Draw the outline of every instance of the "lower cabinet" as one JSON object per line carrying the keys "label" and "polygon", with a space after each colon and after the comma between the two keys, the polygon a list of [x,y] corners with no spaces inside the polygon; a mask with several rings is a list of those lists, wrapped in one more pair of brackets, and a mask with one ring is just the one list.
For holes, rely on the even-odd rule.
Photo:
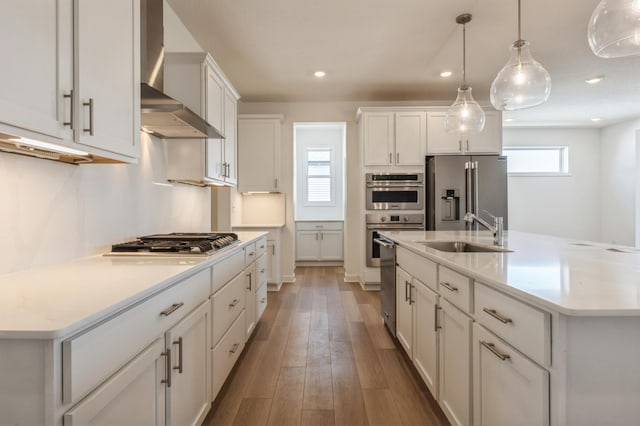
{"label": "lower cabinet", "polygon": [[246,268],[243,272],[245,283],[245,327],[246,331],[245,336],[245,341],[248,340],[256,325],[256,286],[258,286],[256,269],[254,263],[250,267]]}
{"label": "lower cabinet", "polygon": [[413,309],[410,296],[413,279],[408,273],[398,266],[396,269],[396,337],[410,358],[413,359]]}
{"label": "lower cabinet", "polygon": [[212,350],[212,364],[213,370],[212,393],[212,400],[217,395],[242,351],[245,343],[245,311],[242,311],[224,335]]}
{"label": "lower cabinet", "polygon": [[414,277],[413,282],[413,298],[415,319],[414,320],[414,345],[413,361],[415,366],[434,398],[438,398],[438,384],[439,380],[438,361],[439,356],[438,351],[438,327],[436,319],[438,312],[439,295],[424,284]]}
{"label": "lower cabinet", "polygon": [[296,222],[296,261],[341,261],[344,259],[343,250],[343,222]]}
{"label": "lower cabinet", "polygon": [[473,327],[474,413],[474,424],[480,426],[549,425],[549,372],[534,363],[497,337],[476,323]]}

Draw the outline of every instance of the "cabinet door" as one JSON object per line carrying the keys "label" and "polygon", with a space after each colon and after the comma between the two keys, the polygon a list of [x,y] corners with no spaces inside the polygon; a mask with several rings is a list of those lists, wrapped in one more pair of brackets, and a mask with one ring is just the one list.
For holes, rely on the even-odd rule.
{"label": "cabinet door", "polygon": [[279,179],[280,169],[280,119],[239,119],[238,124],[238,188],[239,192],[263,191],[281,192]]}
{"label": "cabinet door", "polygon": [[395,116],[395,165],[413,165],[422,166],[424,161],[427,138],[426,112],[413,111],[407,112],[398,112]]}
{"label": "cabinet door", "polygon": [[224,149],[224,160],[226,168],[225,175],[225,182],[232,184],[237,184],[237,168],[236,164],[237,152],[237,141],[236,137],[237,129],[237,103],[235,97],[227,90],[225,90],[224,125],[225,132]]}
{"label": "cabinet door", "polygon": [[411,300],[412,292],[412,277],[405,271],[397,266],[396,271],[396,336],[410,358],[413,359],[413,309]]}
{"label": "cabinet door", "polygon": [[4,42],[0,44],[0,55],[3,59],[3,64],[0,68],[0,122],[21,129],[25,129],[61,139],[73,139],[70,127],[64,127],[62,122],[70,120],[70,99],[65,99],[63,94],[70,93],[72,86],[71,76],[72,40],[70,26],[72,13],[69,2],[42,0],[3,1],[2,8],[3,23],[0,27],[0,37]]}
{"label": "cabinet door", "polygon": [[256,322],[256,295],[258,282],[255,264],[252,264],[242,272],[245,279],[245,324],[246,332],[245,341],[248,339],[255,328]]}
{"label": "cabinet door", "polygon": [[394,139],[394,112],[367,112],[363,114],[364,166],[387,166],[393,164]]}
{"label": "cabinet door", "polygon": [[167,415],[170,425],[187,425],[200,424],[204,419],[210,407],[208,379],[209,375],[210,325],[210,301],[203,303],[166,333],[166,347],[171,350],[171,387],[167,387]]}
{"label": "cabinet door", "polygon": [[502,149],[502,132],[501,113],[491,111],[485,113],[486,117],[485,124],[483,131],[470,137],[465,148],[467,152],[478,153],[501,153]]}
{"label": "cabinet door", "polygon": [[451,134],[446,132],[444,125],[446,115],[446,111],[440,112],[427,112],[427,154],[455,154],[463,152],[462,142],[459,136],[455,134]]}
{"label": "cabinet door", "polygon": [[75,47],[74,68],[74,84],[77,96],[76,111],[76,138],[79,143],[132,157],[138,157],[140,125],[139,120],[140,111],[139,50],[139,0],[116,0],[105,2],[99,2],[84,0],[74,0],[74,43]]}
{"label": "cabinet door", "polygon": [[[205,177],[209,179],[220,181],[224,181],[225,174],[224,157],[224,140],[220,139],[207,139],[205,142],[205,153],[206,157],[205,168]],[[194,141],[189,141],[186,143],[197,143]]]}
{"label": "cabinet door", "polygon": [[413,294],[415,315],[414,332],[414,363],[417,369],[435,399],[438,397],[438,336],[436,320],[438,299],[438,295],[421,282],[414,278],[414,290]]}
{"label": "cabinet door", "polygon": [[213,69],[205,65],[206,73],[206,119],[208,123],[212,125],[217,129],[224,133],[226,129],[224,127],[225,122],[223,116],[225,105],[225,99],[224,95],[225,91],[224,84],[221,79]]}
{"label": "cabinet door", "polygon": [[319,260],[319,232],[315,231],[304,231],[298,230],[296,233],[296,260],[305,261],[312,261]]}
{"label": "cabinet door", "polygon": [[320,252],[319,256],[320,260],[343,260],[343,231],[320,231]]}
{"label": "cabinet door", "polygon": [[440,329],[439,344],[440,353],[439,362],[439,386],[440,390],[438,400],[445,414],[452,425],[471,425],[471,331],[472,319],[445,300],[441,298],[441,314],[438,321]]}
{"label": "cabinet door", "polygon": [[276,270],[277,265],[276,264],[276,260],[277,258],[275,253],[276,251],[276,245],[275,241],[267,241],[267,283],[277,283]]}
{"label": "cabinet door", "polygon": [[542,425],[549,425],[549,373],[528,359],[478,324],[473,324],[474,424],[479,426]]}
{"label": "cabinet door", "polygon": [[85,425],[100,426],[123,425],[140,426],[144,425],[155,426],[165,424],[165,385],[161,383],[166,378],[165,357],[161,356],[164,350],[164,339],[158,339],[98,388],[90,394],[64,415],[64,424],[68,426],[81,426]]}

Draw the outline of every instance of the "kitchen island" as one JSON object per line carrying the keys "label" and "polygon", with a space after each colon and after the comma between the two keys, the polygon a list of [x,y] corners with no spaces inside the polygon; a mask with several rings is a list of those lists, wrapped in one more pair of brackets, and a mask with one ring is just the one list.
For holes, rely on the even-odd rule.
{"label": "kitchen island", "polygon": [[493,249],[493,237],[487,231],[390,231],[380,233],[397,244],[396,307],[398,339],[452,424],[496,425],[506,424],[598,425],[605,424],[626,425],[637,424],[640,418],[640,368],[637,363],[640,350],[640,251],[633,248],[510,231],[505,233],[503,252],[445,252],[428,246],[433,241],[463,241]]}
{"label": "kitchen island", "polygon": [[40,425],[117,424],[189,424],[201,422],[252,332],[266,304],[266,232],[239,232],[237,243],[219,250],[211,256],[131,256],[94,256],[63,264],[47,266],[0,276],[0,376],[0,424]]}

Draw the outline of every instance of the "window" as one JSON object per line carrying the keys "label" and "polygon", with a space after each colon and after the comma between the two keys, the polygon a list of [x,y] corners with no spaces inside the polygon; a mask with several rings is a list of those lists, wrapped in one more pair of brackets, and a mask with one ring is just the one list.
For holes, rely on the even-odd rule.
{"label": "window", "polygon": [[332,184],[333,180],[332,171],[332,149],[323,148],[321,149],[306,149],[306,204],[326,204],[334,202],[333,197]]}
{"label": "window", "polygon": [[561,176],[569,174],[568,161],[568,146],[512,146],[503,148],[503,155],[508,156],[508,172],[511,175],[534,176]]}

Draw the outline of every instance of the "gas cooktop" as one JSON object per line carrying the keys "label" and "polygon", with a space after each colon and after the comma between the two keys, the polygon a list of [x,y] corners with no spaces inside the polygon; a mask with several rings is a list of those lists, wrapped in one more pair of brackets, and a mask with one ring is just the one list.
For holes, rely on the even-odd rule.
{"label": "gas cooktop", "polygon": [[136,240],[112,245],[112,251],[105,254],[110,256],[127,255],[145,255],[168,256],[209,256],[221,249],[234,244],[239,240],[236,233],[171,233],[169,234],[158,234],[139,237]]}

